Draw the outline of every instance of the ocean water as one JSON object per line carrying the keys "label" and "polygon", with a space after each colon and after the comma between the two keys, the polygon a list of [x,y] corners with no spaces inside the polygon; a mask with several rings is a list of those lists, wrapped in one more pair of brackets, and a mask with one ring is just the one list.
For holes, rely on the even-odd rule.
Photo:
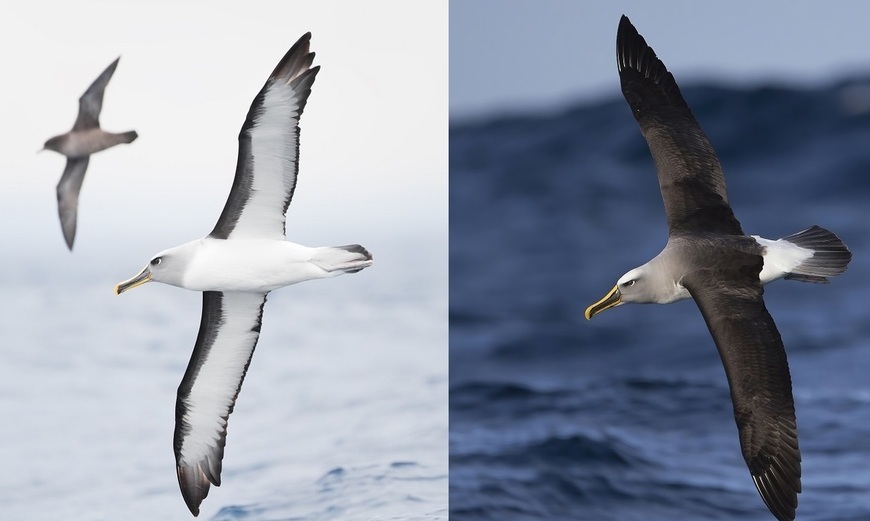
{"label": "ocean water", "polygon": [[[726,379],[716,348],[693,301],[663,306],[623,306],[586,321],[582,311],[609,291],[619,276],[656,255],[666,243],[667,229],[654,168],[646,144],[623,98],[616,91],[611,97],[552,112],[497,116],[485,120],[454,122],[450,130],[450,514],[452,521],[572,519],[603,521],[716,519],[773,520],[756,491],[741,456]],[[783,280],[766,287],[764,299],[782,335],[791,368],[803,465],[803,487],[796,516],[803,521],[870,520],[870,329],[867,303],[870,293],[870,79],[858,77],[819,87],[803,88],[775,84],[739,87],[711,84],[684,86],[684,95],[718,153],[726,175],[730,202],[745,232],[775,239],[817,224],[835,231],[855,254],[848,271],[825,286]]]}
{"label": "ocean water", "polygon": [[[447,520],[447,275],[446,234],[435,226],[415,236],[368,230],[362,222],[326,230],[304,228],[311,244],[361,242],[373,252],[376,265],[360,273],[274,290],[267,301],[259,343],[229,424],[221,487],[211,489],[198,519],[231,520]],[[172,445],[176,389],[185,370],[199,327],[201,294],[159,284],[149,284],[116,298],[111,291],[115,283],[135,274],[156,251],[189,239],[190,217],[118,213],[115,220],[95,218],[93,207],[86,207],[75,253],[66,252],[52,206],[53,188],[41,195],[22,191],[17,198],[7,197],[9,214],[32,216],[39,226],[24,227],[14,223],[3,228],[4,258],[0,263],[0,462],[0,520],[192,519],[178,491]],[[47,211],[38,213],[28,201],[32,195]]]}

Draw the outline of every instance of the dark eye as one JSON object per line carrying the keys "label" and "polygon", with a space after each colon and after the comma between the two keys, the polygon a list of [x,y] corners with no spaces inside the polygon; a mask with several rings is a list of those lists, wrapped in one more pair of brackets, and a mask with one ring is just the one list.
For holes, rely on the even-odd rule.
{"label": "dark eye", "polygon": [[162,257],[156,257],[150,261],[151,266],[155,266],[159,265],[162,261]]}
{"label": "dark eye", "polygon": [[630,287],[636,284],[636,280],[633,279],[628,281],[623,284],[624,287]]}

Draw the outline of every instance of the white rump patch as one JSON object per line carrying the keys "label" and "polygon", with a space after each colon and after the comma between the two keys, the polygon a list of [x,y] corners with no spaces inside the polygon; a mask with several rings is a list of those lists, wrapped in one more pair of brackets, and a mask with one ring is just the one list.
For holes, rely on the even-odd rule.
{"label": "white rump patch", "polygon": [[763,268],[759,276],[761,283],[765,284],[784,277],[790,273],[805,261],[813,256],[814,251],[809,249],[798,246],[782,239],[772,240],[753,235],[752,237],[764,248],[764,252],[763,256],[764,262]]}

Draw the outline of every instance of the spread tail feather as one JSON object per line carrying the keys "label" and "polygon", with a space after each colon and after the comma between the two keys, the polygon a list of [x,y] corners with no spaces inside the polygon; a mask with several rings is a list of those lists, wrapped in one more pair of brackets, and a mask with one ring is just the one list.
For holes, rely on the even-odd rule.
{"label": "spread tail feather", "polygon": [[814,224],[814,226],[789,236],[782,238],[782,240],[812,251],[813,255],[794,268],[784,277],[788,279],[818,283],[829,283],[828,277],[836,276],[844,273],[852,257],[850,250],[835,234]]}
{"label": "spread tail feather", "polygon": [[363,247],[355,244],[342,246],[317,248],[311,260],[312,263],[329,272],[339,271],[345,273],[355,273],[372,265],[373,261],[372,255]]}

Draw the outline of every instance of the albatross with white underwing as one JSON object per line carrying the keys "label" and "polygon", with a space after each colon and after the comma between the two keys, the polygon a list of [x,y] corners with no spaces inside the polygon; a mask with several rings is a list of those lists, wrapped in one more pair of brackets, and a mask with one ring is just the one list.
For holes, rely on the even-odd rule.
{"label": "albatross with white underwing", "polygon": [[127,144],[132,143],[139,136],[135,130],[119,133],[112,133],[101,129],[99,121],[105,89],[120,60],[119,56],[106,68],[79,99],[79,112],[73,127],[69,132],[53,137],[46,141],[42,150],[51,150],[67,156],[67,162],[64,171],[56,189],[59,216],[65,241],[69,249],[72,250],[76,232],[79,195],[88,166],[90,155],[122,143]]}
{"label": "albatross with white underwing", "polygon": [[777,241],[744,234],[728,203],[723,172],[714,150],[686,104],[673,77],[624,15],[617,30],[617,62],[623,93],[648,144],[657,172],[670,234],[664,250],[649,262],[624,274],[608,294],[585,311],[586,319],[623,303],[669,303],[693,297],[719,350],[729,384],[742,452],[758,492],[773,515],[780,521],[794,520],[800,486],[801,464],[790,375],[781,337],[763,301],[763,284],[782,278],[821,283],[845,271],[852,253],[837,236],[817,225]]}
{"label": "albatross with white underwing", "polygon": [[178,480],[184,500],[192,513],[198,516],[200,503],[208,495],[210,484],[219,485],[228,421],[259,337],[263,310],[268,293],[277,288],[310,280],[357,272],[372,265],[372,257],[363,246],[308,247],[285,241],[285,213],[293,196],[297,178],[300,128],[298,124],[320,66],[312,67],[314,53],[309,51],[311,34],[307,33],[294,44],[278,64],[251,105],[239,136],[239,150],[235,176],[230,194],[216,225],[208,236],[158,253],[138,275],[116,285],[117,295],[151,280],[203,292],[202,317],[192,356],[178,390],[174,442]]}

